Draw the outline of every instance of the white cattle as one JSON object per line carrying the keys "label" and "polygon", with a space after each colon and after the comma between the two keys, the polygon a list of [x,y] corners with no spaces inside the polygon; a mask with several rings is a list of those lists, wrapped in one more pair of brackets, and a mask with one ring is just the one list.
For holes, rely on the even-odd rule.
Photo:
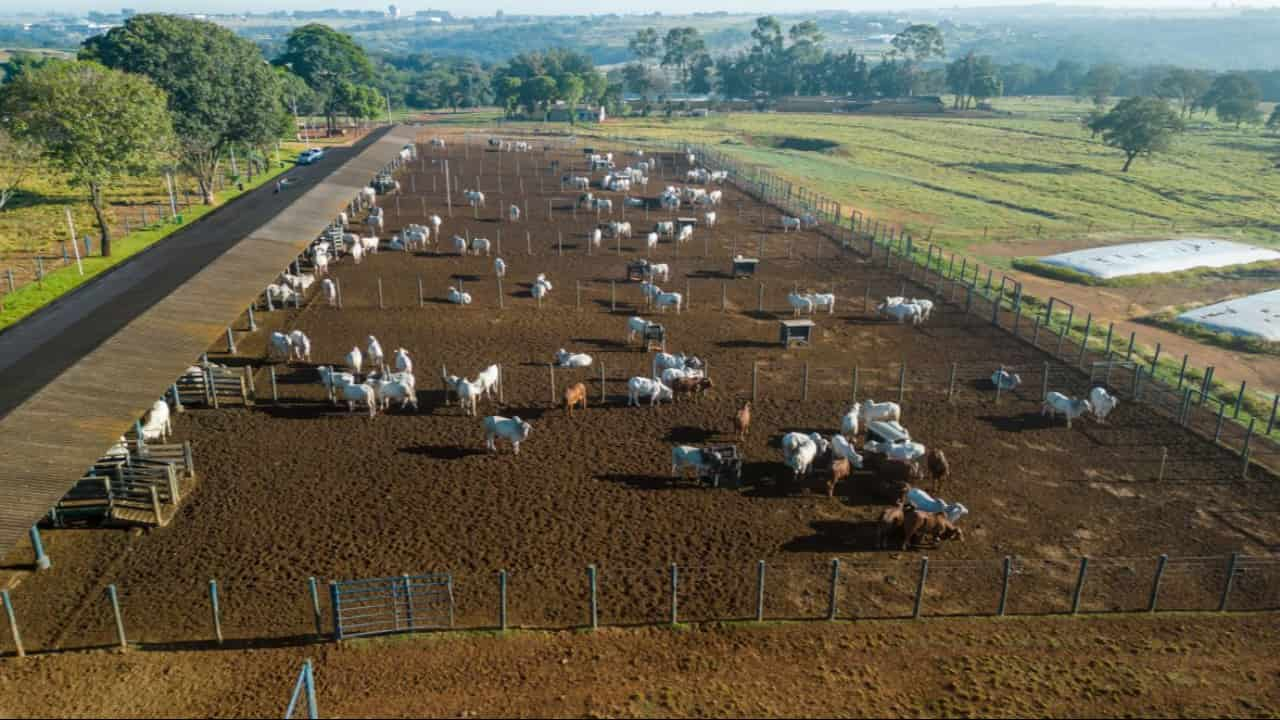
{"label": "white cattle", "polygon": [[470,294],[465,292],[459,291],[455,286],[450,286],[448,289],[448,293],[447,298],[450,303],[462,305],[468,305],[472,303],[472,298]]}
{"label": "white cattle", "polygon": [[495,276],[499,278],[505,277],[506,273],[506,264],[502,258],[499,257],[494,260],[494,268]]}
{"label": "white cattle", "polygon": [[316,278],[311,274],[304,274],[296,275],[288,273],[282,273],[279,279],[281,284],[286,286],[297,292],[303,292],[310,288]]}
{"label": "white cattle", "polygon": [[818,221],[815,215],[811,213],[804,213],[799,218],[803,227],[815,227],[818,225]]}
{"label": "white cattle", "polygon": [[453,384],[452,389],[457,396],[461,405],[468,416],[475,416],[477,413],[477,408],[478,400],[484,392],[480,385],[465,378],[456,378]]}
{"label": "white cattle", "polygon": [[682,296],[679,292],[660,292],[654,298],[654,303],[658,308],[659,312],[664,312],[667,307],[674,307],[677,313],[681,312]]}
{"label": "white cattle", "polygon": [[897,403],[889,402],[877,403],[870,398],[855,405],[859,421],[864,426],[873,421],[885,421],[900,422],[901,414],[901,408]]}
{"label": "white cattle", "polygon": [[646,237],[646,247],[651,250],[657,247],[659,240],[659,235],[653,232],[649,232]]}
{"label": "white cattle", "polygon": [[373,236],[363,236],[360,238],[360,242],[362,249],[371,254],[377,254],[379,247],[379,238],[375,235]]}
{"label": "white cattle", "polygon": [[581,176],[568,176],[567,182],[572,189],[584,190],[588,189],[591,180],[587,177]]}
{"label": "white cattle", "polygon": [[915,304],[907,303],[902,304],[882,305],[877,307],[877,311],[882,315],[893,318],[900,324],[909,320],[912,325],[919,325],[922,320],[922,315],[921,308]]}
{"label": "white cattle", "polygon": [[709,181],[709,174],[707,170],[700,168],[695,168],[686,172],[686,182],[693,183],[705,183]]}
{"label": "white cattle", "polygon": [[591,204],[593,209],[606,211],[612,213],[612,200],[607,198],[596,198],[591,201]]}
{"label": "white cattle", "polygon": [[1073,419],[1093,410],[1088,399],[1076,399],[1057,392],[1048,392],[1045,397],[1042,406],[1042,415],[1049,415],[1051,419],[1062,413],[1067,419],[1067,427],[1071,428]]}
{"label": "white cattle", "polygon": [[668,386],[674,386],[677,380],[684,379],[699,379],[704,377],[704,373],[700,370],[684,367],[686,368],[667,368],[661,372],[660,378],[663,383]]}
{"label": "white cattle", "polygon": [[672,354],[662,352],[655,354],[652,364],[652,377],[657,378],[667,369],[683,369],[687,367],[687,356],[683,353]]}
{"label": "white cattle", "polygon": [[704,222],[708,228],[713,228],[716,222],[717,218],[717,213],[713,211],[708,212],[704,213]]}
{"label": "white cattle", "polygon": [[663,281],[668,281],[670,269],[667,263],[654,263],[645,266],[644,275],[651,280],[661,279]]}
{"label": "white cattle", "polygon": [[723,196],[723,192],[720,190],[715,190],[710,192],[707,196],[712,206],[717,206],[721,203]]}
{"label": "white cattle", "polygon": [[555,355],[555,361],[557,366],[564,368],[586,368],[592,365],[593,359],[589,354],[577,353],[570,353],[562,348]]}
{"label": "white cattle", "polygon": [[833,313],[836,299],[834,293],[810,293],[806,296],[812,301],[815,310],[826,310],[829,314]]}
{"label": "white cattle", "polygon": [[812,314],[814,311],[814,301],[808,296],[790,292],[787,296],[787,301],[793,308],[793,315],[797,317],[802,314]]}
{"label": "white cattle", "polygon": [[547,277],[545,273],[539,273],[535,278],[535,283],[545,285],[546,289],[549,290],[553,289],[551,283]]}
{"label": "white cattle", "polygon": [[684,243],[692,239],[694,230],[692,225],[681,225],[676,242]]}
{"label": "white cattle", "polygon": [[1108,393],[1106,389],[1099,386],[1091,389],[1089,396],[1089,402],[1092,412],[1099,421],[1105,422],[1107,417],[1115,408],[1118,404],[1118,398]]}
{"label": "white cattle", "polygon": [[374,388],[380,408],[385,411],[389,408],[391,401],[395,400],[399,401],[401,409],[412,406],[416,411],[418,407],[416,391],[410,374],[409,376],[396,376],[369,382],[370,386]]}
{"label": "white cattle", "polygon": [[375,369],[385,373],[386,369],[385,358],[383,350],[380,343],[375,336],[371,335],[367,337],[366,358],[371,369]]}
{"label": "white cattle", "polygon": [[470,206],[475,207],[484,207],[486,203],[485,196],[481,191],[464,190],[464,196]]}
{"label": "white cattle", "polygon": [[460,255],[466,254],[468,246],[468,241],[463,237],[455,234],[452,239],[453,247],[455,254]]}
{"label": "white cattle", "polygon": [[355,384],[355,376],[351,373],[333,371],[330,366],[321,365],[317,368],[320,378],[322,386],[325,388],[327,396],[336,404],[335,391],[339,385],[348,384]]}
{"label": "white cattle", "polygon": [[646,204],[645,198],[628,197],[623,200],[626,207],[643,208]]}
{"label": "white cattle", "polygon": [[433,232],[438,239],[439,233],[442,222],[442,218],[438,215],[434,214],[430,216],[429,221],[432,227]]}
{"label": "white cattle", "polygon": [[991,374],[991,383],[1003,391],[1010,391],[1016,389],[1022,382],[1019,375],[1008,371],[1001,367]]}
{"label": "white cattle", "polygon": [[413,373],[413,365],[412,360],[407,350],[403,348],[397,348],[393,354],[393,362],[397,373]]}
{"label": "white cattle", "polygon": [[602,231],[599,227],[593,229],[590,235],[590,242],[593,248],[597,248],[600,246],[602,239]]}
{"label": "white cattle", "polygon": [[926,449],[924,445],[910,441],[899,443],[885,443],[872,440],[868,440],[864,445],[864,451],[881,455],[895,461],[908,462],[917,460],[926,454]]}
{"label": "white cattle", "polygon": [[325,275],[328,271],[329,257],[327,253],[316,253],[313,259],[314,275]]}
{"label": "white cattle", "polygon": [[350,245],[350,253],[354,263],[359,264],[361,263],[364,253],[362,243],[358,239]]}
{"label": "white cattle", "polygon": [[649,281],[645,281],[640,284],[640,287],[642,294],[645,298],[646,304],[651,305],[656,297],[663,291],[655,284]]}
{"label": "white cattle", "polygon": [[637,337],[643,339],[645,331],[649,324],[644,318],[634,316],[628,319],[627,330],[627,343],[631,343]]}
{"label": "white cattle", "polygon": [[921,489],[912,487],[907,494],[907,501],[919,511],[941,513],[953,524],[957,522],[969,512],[962,503],[947,503],[941,499],[937,499]]}
{"label": "white cattle", "polygon": [[650,398],[650,405],[654,406],[661,400],[672,400],[672,392],[670,388],[658,380],[636,376],[631,378],[628,382],[628,406],[634,405],[639,406],[639,398],[644,397]]}
{"label": "white cattle", "polygon": [[728,171],[721,170],[719,171],[714,171],[710,174],[709,181],[716,183],[722,183],[726,181],[728,176]]}
{"label": "white cattle", "polygon": [[531,295],[537,300],[541,300],[547,296],[551,288],[550,283],[542,281],[535,281],[531,287]]}
{"label": "white cattle", "polygon": [[911,298],[907,302],[916,306],[919,308],[920,319],[923,321],[929,320],[931,314],[934,306],[933,302],[927,299]]}
{"label": "white cattle", "polygon": [[788,216],[783,216],[781,219],[781,224],[784,233],[790,230],[799,230],[801,226],[801,222],[799,218]]}
{"label": "white cattle", "polygon": [[483,419],[486,439],[486,446],[489,450],[497,452],[495,441],[499,438],[506,439],[512,443],[514,455],[519,453],[519,445],[528,438],[532,430],[532,426],[517,416],[510,418],[499,416],[489,416]]}
{"label": "white cattle", "polygon": [[486,238],[475,237],[471,240],[470,247],[471,254],[478,256],[482,254],[489,257],[491,250],[491,242]]}
{"label": "white cattle", "polygon": [[660,221],[655,224],[655,232],[664,236],[674,236],[675,230],[675,223],[672,221]]}
{"label": "white cattle", "polygon": [[270,300],[274,302],[277,307],[283,307],[291,303],[296,304],[300,301],[301,296],[297,291],[285,284],[272,284],[267,286],[266,290],[266,294]]}
{"label": "white cattle", "polygon": [[348,224],[349,220],[348,215],[345,211],[338,213],[337,220],[338,223],[341,228],[345,228]]}
{"label": "white cattle", "polygon": [[684,468],[691,468],[695,471],[695,475],[700,475],[706,471],[714,469],[722,464],[722,457],[715,451],[680,445],[672,448],[672,477],[682,476]]}
{"label": "white cattle", "polygon": [[269,339],[269,346],[268,359],[280,358],[287,361],[291,358],[292,350],[292,346],[289,336],[280,332],[272,332]]}
{"label": "white cattle", "polygon": [[328,305],[332,306],[336,305],[337,295],[337,289],[336,285],[332,279],[326,278],[322,281],[322,290],[325,298]]}
{"label": "white cattle", "polygon": [[375,189],[371,187],[363,187],[360,191],[360,198],[363,204],[371,206],[376,205],[377,194]]}
{"label": "white cattle", "polygon": [[343,383],[335,388],[337,395],[348,404],[348,412],[353,412],[357,405],[364,405],[368,410],[368,414],[371,418],[376,416],[378,404],[375,388],[367,384]]}
{"label": "white cattle", "polygon": [[509,220],[512,222],[516,222],[520,220],[521,212],[519,206],[512,204],[509,207],[508,212]]}
{"label": "white cattle", "polygon": [[362,354],[358,347],[353,347],[351,351],[344,357],[345,366],[352,370],[353,375],[357,376],[360,374],[363,358]]}
{"label": "white cattle", "polygon": [[144,441],[154,441],[166,439],[172,433],[170,410],[166,400],[160,399],[153,403],[142,424],[142,435]]}
{"label": "white cattle", "polygon": [[474,382],[479,388],[484,397],[491,399],[496,392],[501,378],[500,369],[498,365],[494,364],[487,367],[478,374]]}
{"label": "white cattle", "polygon": [[852,442],[843,435],[832,435],[831,445],[833,457],[842,458],[848,460],[853,468],[860,469],[863,467],[863,457],[856,451]]}
{"label": "white cattle", "polygon": [[308,336],[300,330],[294,330],[288,335],[291,348],[293,359],[309,362],[311,361],[311,342]]}
{"label": "white cattle", "polygon": [[797,480],[806,476],[810,471],[812,464],[818,453],[818,448],[811,437],[797,432],[790,432],[783,436],[782,443],[785,464],[791,468]]}
{"label": "white cattle", "polygon": [[433,148],[438,148],[443,149],[446,147],[446,143],[444,139],[439,137],[436,137],[431,139],[430,143]]}
{"label": "white cattle", "polygon": [[851,439],[855,439],[859,432],[859,406],[855,403],[841,419],[841,434],[845,437]]}

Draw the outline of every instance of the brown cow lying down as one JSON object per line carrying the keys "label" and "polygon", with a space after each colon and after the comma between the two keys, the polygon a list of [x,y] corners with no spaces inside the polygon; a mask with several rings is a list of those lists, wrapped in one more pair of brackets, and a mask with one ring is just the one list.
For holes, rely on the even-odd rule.
{"label": "brown cow lying down", "polygon": [[877,544],[880,549],[886,547],[889,536],[897,532],[902,532],[902,542],[901,549],[906,550],[913,544],[918,546],[928,541],[934,543],[944,540],[955,539],[963,541],[963,531],[949,521],[944,514],[917,511],[910,503],[896,505],[882,512],[878,529]]}
{"label": "brown cow lying down", "polygon": [[705,378],[677,378],[673,380],[671,388],[675,396],[686,394],[699,394],[705,392],[713,387],[712,379],[703,377]]}

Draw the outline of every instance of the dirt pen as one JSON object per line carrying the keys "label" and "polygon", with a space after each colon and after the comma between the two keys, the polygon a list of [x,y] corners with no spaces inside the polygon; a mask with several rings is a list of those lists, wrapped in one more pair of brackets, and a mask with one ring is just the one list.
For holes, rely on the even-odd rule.
{"label": "dirt pen", "polygon": [[[381,198],[387,221],[384,236],[440,213],[445,237],[488,237],[508,268],[500,285],[490,257],[458,256],[447,241],[419,253],[387,251],[330,266],[342,292],[340,309],[314,296],[302,307],[256,313],[253,333],[237,320],[233,353],[211,347],[210,360],[251,369],[254,404],[189,409],[176,418],[177,439],[191,442],[202,464],[200,484],[167,527],[146,533],[62,530],[45,533],[55,570],[32,575],[13,592],[12,605],[28,650],[113,645],[123,625],[129,643],[208,643],[219,632],[228,642],[328,637],[333,631],[330,582],[378,578],[379,607],[403,627],[550,627],[711,620],[1208,609],[1270,609],[1280,605],[1275,476],[1212,438],[1214,421],[1181,388],[1174,402],[1133,363],[1084,350],[1044,330],[1013,289],[941,263],[867,227],[831,227],[841,210],[811,194],[802,201],[825,218],[817,230],[782,231],[774,188],[739,176],[725,186],[715,228],[698,227],[691,242],[645,246],[652,223],[694,213],[631,207],[615,192],[613,219],[631,221],[635,236],[590,245],[589,232],[610,215],[578,210],[561,176],[585,173],[583,149],[568,139],[533,139],[535,152],[511,152],[450,136],[447,152],[424,143],[399,177],[401,191]],[[878,549],[875,522],[883,507],[863,489],[868,475],[858,472],[829,499],[822,479],[793,484],[778,447],[785,431],[834,433],[852,399],[900,400],[913,439],[946,451],[954,474],[938,495],[968,505],[964,539],[920,553]],[[370,334],[414,357],[420,409],[369,417],[330,406],[313,365],[335,363]],[[625,340],[628,318],[638,315],[665,324],[667,348],[707,359],[714,387],[708,395],[651,408],[626,407],[626,380],[650,374],[652,355]],[[439,373],[473,375],[494,362],[503,368],[502,402],[483,401],[480,413],[522,417],[535,428],[519,454],[485,452],[481,422],[445,400]],[[745,460],[742,488],[710,488],[670,477],[671,445],[738,441]],[[1081,395],[1093,377],[1122,399],[1105,424],[1083,419],[1072,428],[1040,416],[1041,387]],[[786,349],[778,342],[779,320],[793,316],[785,295],[794,289],[836,293],[834,311],[817,314],[813,345]],[[640,257],[670,265],[670,280],[658,284],[686,295],[680,313],[650,310],[625,265]],[[934,299],[934,317],[916,328],[876,317],[877,299],[898,294]],[[314,363],[267,363],[266,335],[287,327],[310,336]],[[449,612],[417,615],[405,575],[447,579]],[[643,197],[684,182],[685,154],[663,152]],[[588,385],[589,408],[568,415],[556,393],[575,381]],[[548,369],[560,348],[593,355],[592,368]],[[997,397],[989,377],[999,366],[1021,374],[1022,387]],[[735,411],[753,398],[752,431],[740,442],[732,430]],[[734,279],[730,259],[740,253],[761,259],[753,277]],[[545,272],[555,287],[540,304],[529,291],[536,274]],[[467,187],[486,192],[484,208],[459,202]],[[446,301],[450,286],[472,294],[468,307]],[[117,591],[121,623],[103,593],[109,584]],[[639,161],[623,146],[612,148],[620,164]],[[218,611],[211,613],[209,580],[217,580]],[[446,581],[431,580],[437,602]]]}

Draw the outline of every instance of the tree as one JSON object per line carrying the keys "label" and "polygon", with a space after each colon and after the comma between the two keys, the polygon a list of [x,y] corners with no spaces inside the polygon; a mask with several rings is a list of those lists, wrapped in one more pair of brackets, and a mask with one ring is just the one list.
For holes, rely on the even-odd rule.
{"label": "tree", "polygon": [[179,161],[198,183],[206,204],[215,202],[213,184],[224,157],[236,146],[259,147],[278,138],[281,89],[279,78],[264,61],[256,45],[215,24],[171,15],[139,14],[107,33],[86,40],[80,54],[82,59],[97,61],[108,67],[147,76],[166,92],[177,136]]}
{"label": "tree", "polygon": [[1183,129],[1182,119],[1162,99],[1145,97],[1132,97],[1121,101],[1107,113],[1095,119],[1090,125],[1090,130],[1102,136],[1103,144],[1123,150],[1127,158],[1121,172],[1127,172],[1134,158],[1140,154],[1147,155],[1166,150],[1170,147],[1172,136]]}
{"label": "tree", "polygon": [[905,61],[905,70],[911,80],[906,89],[906,95],[912,94],[914,79],[918,66],[933,57],[942,57],[945,53],[943,36],[936,26],[925,24],[912,24],[890,39],[895,53],[902,56]]}
{"label": "tree", "polygon": [[525,82],[521,86],[521,102],[531,115],[540,109],[545,112],[550,104],[557,96],[558,86],[554,78],[548,75],[538,75]]}
{"label": "tree", "polygon": [[1209,79],[1201,72],[1179,68],[1173,68],[1156,84],[1155,91],[1156,96],[1177,102],[1182,116],[1187,117],[1196,105],[1196,101],[1206,92],[1209,86]]}
{"label": "tree", "polygon": [[69,184],[86,190],[97,220],[104,257],[111,254],[111,234],[106,218],[104,193],[111,184],[123,176],[138,176],[153,169],[164,160],[171,146],[172,124],[164,92],[146,77],[110,69],[93,62],[63,60],[22,74],[0,91],[0,115],[15,138],[39,144],[46,161],[65,175]]}
{"label": "tree", "polygon": [[1213,108],[1221,121],[1234,123],[1237,128],[1244,122],[1257,122],[1262,118],[1257,106],[1262,94],[1255,82],[1243,73],[1228,73],[1215,78],[1197,104],[1205,110]]}
{"label": "tree", "polygon": [[1274,108],[1266,123],[1266,128],[1273,132],[1280,131],[1280,104],[1277,104]]}
{"label": "tree", "polygon": [[678,78],[687,92],[689,82],[689,70],[693,62],[701,55],[705,53],[705,42],[694,27],[678,27],[669,31],[663,40],[664,53],[661,62],[662,67],[677,67]]}
{"label": "tree", "polygon": [[26,71],[41,67],[57,60],[52,56],[20,51],[14,51],[7,61],[0,63],[0,83],[9,81]]}
{"label": "tree", "polygon": [[342,104],[336,92],[343,81],[358,84],[366,84],[372,81],[374,72],[372,64],[363,49],[348,35],[335,31],[327,26],[313,23],[293,29],[286,40],[284,51],[273,63],[287,68],[305,80],[320,98],[328,129],[336,128],[336,117],[342,112]]}
{"label": "tree", "polygon": [[0,126],[0,211],[16,193],[25,179],[38,168],[40,161],[40,149],[33,141],[16,137]]}
{"label": "tree", "polygon": [[632,91],[641,96],[643,102],[648,103],[648,94],[655,84],[648,67],[638,62],[636,63],[629,63],[621,69],[624,85]]}
{"label": "tree", "polygon": [[1001,95],[1003,85],[990,58],[986,56],[978,57],[971,52],[965,56],[947,65],[945,69],[945,86],[954,94],[953,109],[967,109],[981,99]]}
{"label": "tree", "polygon": [[565,103],[568,109],[571,124],[576,124],[576,113],[578,104],[584,95],[585,85],[581,77],[574,74],[566,74],[560,78],[557,83],[558,95]]}
{"label": "tree", "polygon": [[694,59],[690,67],[688,85],[686,89],[690,92],[704,94],[710,93],[713,88],[713,75],[715,67],[714,61],[709,54],[703,53]]}
{"label": "tree", "polygon": [[660,39],[657,30],[653,28],[643,28],[637,32],[635,36],[629,40],[628,47],[632,54],[642,63],[658,56]]}
{"label": "tree", "polygon": [[1121,77],[1120,69],[1116,65],[1106,64],[1093,65],[1085,75],[1078,88],[1078,94],[1083,97],[1090,97],[1096,106],[1104,106],[1119,84]]}

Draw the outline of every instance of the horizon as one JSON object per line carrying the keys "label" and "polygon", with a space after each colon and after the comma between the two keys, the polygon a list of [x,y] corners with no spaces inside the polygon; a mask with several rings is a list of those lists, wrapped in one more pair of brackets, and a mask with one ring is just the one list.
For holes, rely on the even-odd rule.
{"label": "horizon", "polygon": [[[317,3],[306,0],[280,0],[268,8],[235,0],[199,0],[135,1],[123,0],[106,7],[104,3],[88,3],[81,0],[55,0],[38,11],[0,13],[0,17],[42,17],[65,14],[86,14],[92,11],[117,14],[124,7],[141,13],[158,12],[193,14],[238,14],[329,10],[385,11],[390,4],[396,4],[404,15],[411,15],[422,10],[444,11],[459,17],[488,17],[500,10],[507,14],[550,17],[570,15],[618,15],[641,16],[656,12],[675,17],[693,15],[686,4],[672,0],[657,0],[648,4],[646,12],[620,12],[615,6],[591,0],[563,0],[531,11],[515,8],[499,0],[461,3],[452,1],[401,3],[341,0]],[[1235,10],[1280,8],[1275,1],[1214,2],[1210,0],[1075,0],[1068,2],[1029,2],[1025,0],[981,0],[973,2],[940,3],[935,0],[910,0],[888,3],[878,1],[850,3],[837,0],[815,0],[799,9],[785,0],[752,0],[747,3],[702,6],[697,12],[701,14],[723,12],[733,15],[769,14],[792,15],[816,12],[844,11],[852,14],[863,13],[901,14],[905,11],[941,14],[963,10],[1013,10],[1021,8],[1050,8],[1160,13],[1177,11],[1228,12]]]}

